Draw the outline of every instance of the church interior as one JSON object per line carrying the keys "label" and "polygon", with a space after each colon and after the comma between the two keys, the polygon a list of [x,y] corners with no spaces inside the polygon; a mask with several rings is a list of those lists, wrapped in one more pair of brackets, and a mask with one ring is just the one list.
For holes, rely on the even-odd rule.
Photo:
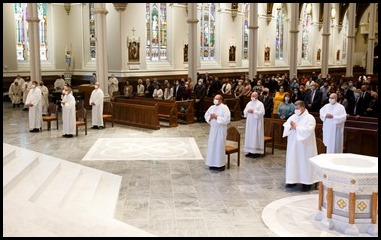
{"label": "church interior", "polygon": [[[282,84],[292,96],[294,88],[290,84],[295,80],[303,88],[312,79],[322,88],[325,82],[338,92],[345,84],[355,91],[368,92],[371,100],[360,114],[350,103],[346,109],[348,114],[344,132],[344,153],[378,158],[378,3],[4,3],[3,9],[3,38],[3,237],[62,237],[66,236],[97,237],[123,236],[140,237],[315,237],[378,236],[378,213],[377,209],[378,185],[372,198],[363,208],[371,214],[372,230],[361,228],[354,232],[330,228],[313,218],[318,211],[319,185],[315,185],[307,192],[298,187],[285,188],[285,166],[287,139],[282,136],[283,121],[274,113],[264,119],[265,153],[257,158],[247,157],[243,147],[246,121],[242,111],[250,96],[239,98],[221,88],[207,96],[201,110],[202,116],[213,101],[214,94],[222,94],[231,112],[229,127],[235,127],[240,134],[240,150],[229,157],[229,164],[224,171],[211,171],[205,163],[210,125],[198,117],[192,89],[200,78],[207,86],[214,80],[237,86],[241,81],[252,88],[261,81],[274,97]],[[57,107],[57,120],[48,123],[43,120],[41,128],[37,133],[30,132],[27,109],[23,106],[23,93],[15,103],[10,89],[17,78],[45,83],[48,90],[48,101],[59,106],[61,91],[56,82],[59,78],[72,87],[77,104],[76,109],[85,109],[85,124],[77,127],[77,134],[72,138],[62,138],[62,110]],[[147,79],[161,87],[170,89],[178,80],[190,88],[188,98],[169,100],[137,95],[137,89],[140,79],[144,84]],[[104,112],[113,116],[104,121],[104,128],[93,129],[89,98],[96,81],[104,93]],[[316,119],[316,134],[319,154],[326,153],[322,140],[322,124],[317,112],[312,112]],[[110,88],[109,80],[116,77],[116,88]],[[131,94],[126,90],[131,84]]]}

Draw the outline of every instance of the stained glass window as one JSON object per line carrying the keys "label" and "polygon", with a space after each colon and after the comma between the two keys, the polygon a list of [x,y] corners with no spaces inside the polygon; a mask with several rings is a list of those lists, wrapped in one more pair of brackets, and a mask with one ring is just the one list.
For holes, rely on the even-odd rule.
{"label": "stained glass window", "polygon": [[215,54],[215,21],[216,5],[213,3],[202,3],[201,6],[201,10],[200,25],[201,29],[200,34],[200,45],[201,49],[200,50],[201,60],[214,60]]}
{"label": "stained glass window", "polygon": [[347,42],[348,26],[348,21],[346,17],[345,16],[343,21],[342,36],[343,40],[342,47],[342,58],[343,60],[346,59],[347,47]]}
{"label": "stained glass window", "polygon": [[248,26],[249,22],[249,3],[245,3],[243,6],[244,15],[243,22],[243,59],[248,59],[248,42],[249,30]]}
{"label": "stained glass window", "polygon": [[167,8],[166,3],[146,3],[146,35],[147,39],[146,46],[146,59],[153,61],[161,61],[167,59]]}
{"label": "stained glass window", "polygon": [[96,58],[96,46],[95,29],[95,25],[94,8],[94,3],[89,3],[89,22],[90,40],[90,58],[91,60],[95,60]]}
{"label": "stained glass window", "polygon": [[277,9],[276,22],[276,30],[275,49],[276,59],[279,60],[283,60],[283,46],[284,28],[284,15],[283,6],[279,9]]}
{"label": "stained glass window", "polygon": [[311,13],[308,13],[307,10],[307,5],[309,4],[304,4],[304,7],[302,13],[302,19],[303,23],[302,28],[302,59],[308,59],[308,55],[309,53],[308,49],[309,39],[309,34],[311,23]]}
{"label": "stained glass window", "polygon": [[[16,41],[17,61],[23,61],[28,60],[30,55],[29,50],[29,42],[28,25],[27,18],[29,17],[27,9],[27,3],[14,3],[14,8],[16,32]],[[42,62],[48,60],[47,51],[47,7],[47,3],[37,3],[37,7],[38,17],[40,19],[39,26],[39,34],[40,54],[40,58]]]}

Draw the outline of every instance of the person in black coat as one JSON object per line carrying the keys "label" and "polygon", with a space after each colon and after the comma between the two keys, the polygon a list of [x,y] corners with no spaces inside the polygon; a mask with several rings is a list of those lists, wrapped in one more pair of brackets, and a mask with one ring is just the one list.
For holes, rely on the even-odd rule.
{"label": "person in black coat", "polygon": [[261,95],[260,95],[258,99],[264,104],[265,112],[264,118],[271,118],[272,116],[273,109],[274,105],[274,102],[272,97],[269,93],[269,89],[268,88],[264,88]]}
{"label": "person in black coat", "polygon": [[313,82],[310,88],[306,93],[304,99],[305,104],[308,111],[311,112],[319,112],[321,107],[322,94],[317,83]]}

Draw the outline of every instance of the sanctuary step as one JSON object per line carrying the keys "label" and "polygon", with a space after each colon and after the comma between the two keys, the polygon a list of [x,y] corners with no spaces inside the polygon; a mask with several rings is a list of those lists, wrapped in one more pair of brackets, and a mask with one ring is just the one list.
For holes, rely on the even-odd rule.
{"label": "sanctuary step", "polygon": [[125,236],[152,236],[152,235],[115,219],[114,214],[121,184],[121,176],[102,171],[78,164],[4,143],[3,144],[3,236]]}

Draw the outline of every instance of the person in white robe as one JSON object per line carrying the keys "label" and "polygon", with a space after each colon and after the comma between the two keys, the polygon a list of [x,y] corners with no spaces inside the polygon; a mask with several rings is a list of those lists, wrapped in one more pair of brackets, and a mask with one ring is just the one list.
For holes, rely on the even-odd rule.
{"label": "person in white robe", "polygon": [[57,76],[59,77],[55,80],[54,85],[54,90],[57,91],[61,91],[63,90],[65,85],[65,81],[63,77],[61,76]]}
{"label": "person in white robe", "polygon": [[262,102],[258,100],[258,93],[254,91],[251,95],[251,101],[248,102],[243,112],[246,119],[245,138],[245,145],[244,150],[247,157],[251,157],[256,158],[260,157],[264,152],[264,117],[265,111],[264,106]]}
{"label": "person in white robe", "polygon": [[29,92],[32,87],[32,80],[31,82],[30,78],[26,78],[26,81],[23,83],[22,88],[22,93],[24,106],[24,110],[27,111],[29,109],[26,105],[26,100]]}
{"label": "person in white robe", "polygon": [[344,126],[347,118],[347,114],[344,106],[337,102],[337,93],[331,93],[329,97],[329,103],[325,104],[320,110],[320,118],[323,123],[322,129],[323,133],[323,142],[326,147],[326,153],[343,153],[344,139]]}
{"label": "person in white robe", "polygon": [[207,147],[206,163],[210,168],[210,169],[222,171],[225,169],[225,160],[226,156],[225,153],[225,149],[227,133],[227,126],[230,122],[231,118],[231,114],[229,109],[227,105],[223,103],[223,99],[221,95],[217,94],[214,98],[213,105],[209,107],[204,116],[206,122],[210,124],[210,128]]}
{"label": "person in white robe", "polygon": [[100,89],[100,84],[101,83],[97,82],[94,84],[94,88],[95,88],[92,92],[90,96],[89,103],[92,107],[92,129],[102,129],[104,125],[103,120],[103,113],[104,97],[104,93],[102,89]]}
{"label": "person in white robe", "polygon": [[309,159],[317,155],[317,149],[315,133],[316,122],[315,117],[308,112],[303,101],[299,100],[294,103],[295,109],[295,113],[287,119],[287,120],[283,125],[284,128],[283,133],[283,137],[287,137],[286,160],[286,172],[285,176],[286,184],[286,188],[295,187],[297,183],[302,183],[302,191],[307,191],[311,190],[311,185],[314,184],[320,180],[316,174],[314,173],[313,166]]}
{"label": "person in white robe", "polygon": [[118,83],[119,83],[117,78],[116,78],[114,74],[112,74],[110,78],[108,80],[108,92],[110,97],[113,97],[113,93],[117,91],[119,91]]}
{"label": "person in white robe", "polygon": [[18,81],[15,81],[10,85],[8,93],[12,103],[14,109],[17,104],[17,107],[20,107],[20,105],[22,94],[21,86]]}
{"label": "person in white robe", "polygon": [[63,132],[63,137],[64,137],[68,138],[73,137],[76,132],[76,101],[71,89],[68,85],[64,85],[64,90],[63,92],[64,96],[61,101],[62,111]]}
{"label": "person in white robe", "polygon": [[39,132],[42,124],[42,95],[41,90],[36,86],[38,85],[37,81],[33,81],[31,85],[31,89],[30,89],[25,102],[25,106],[29,109],[29,122],[30,132]]}
{"label": "person in white robe", "polygon": [[47,115],[48,114],[49,98],[49,92],[48,88],[44,85],[43,81],[40,81],[39,87],[41,91],[42,95],[42,113],[43,115]]}

